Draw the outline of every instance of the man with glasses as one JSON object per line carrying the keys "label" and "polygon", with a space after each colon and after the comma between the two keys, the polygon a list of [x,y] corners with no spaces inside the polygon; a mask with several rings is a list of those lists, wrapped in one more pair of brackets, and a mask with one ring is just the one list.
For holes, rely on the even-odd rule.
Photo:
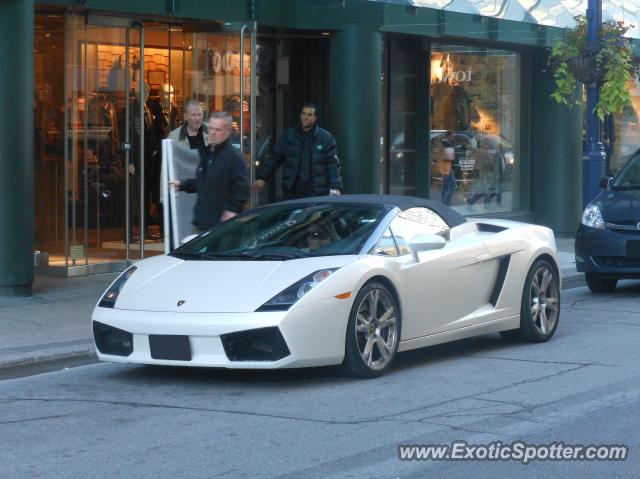
{"label": "man with glasses", "polygon": [[284,163],[282,177],[283,199],[290,199],[341,193],[342,187],[341,169],[335,139],[329,132],[317,126],[317,107],[311,103],[304,103],[300,115],[300,123],[284,132],[274,148],[274,155],[265,159],[257,173],[253,188],[258,191],[264,188],[266,184],[273,176],[278,168]]}

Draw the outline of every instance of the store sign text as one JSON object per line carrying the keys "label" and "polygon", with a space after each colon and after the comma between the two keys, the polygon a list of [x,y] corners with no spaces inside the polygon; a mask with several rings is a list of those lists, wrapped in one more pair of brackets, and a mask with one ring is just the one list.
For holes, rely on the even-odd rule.
{"label": "store sign text", "polygon": [[[209,57],[212,63],[211,68],[216,74],[222,71],[226,73],[240,68],[240,53],[236,52],[228,51],[209,50]],[[250,68],[250,55],[246,54],[244,56],[244,67],[247,72]]]}
{"label": "store sign text", "polygon": [[451,81],[464,82],[472,80],[472,70],[462,71],[454,71],[453,72],[444,74],[443,81],[445,83],[450,83]]}

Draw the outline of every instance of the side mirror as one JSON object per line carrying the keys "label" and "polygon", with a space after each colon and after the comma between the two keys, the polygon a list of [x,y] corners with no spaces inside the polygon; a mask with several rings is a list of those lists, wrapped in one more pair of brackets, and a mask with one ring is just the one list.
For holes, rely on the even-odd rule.
{"label": "side mirror", "polygon": [[418,252],[424,251],[435,250],[443,248],[446,244],[446,240],[442,236],[436,235],[426,235],[420,234],[415,236],[410,240],[409,246],[416,256]]}
{"label": "side mirror", "polygon": [[610,188],[611,183],[613,179],[613,177],[602,177],[599,182],[599,188],[602,190],[606,190]]}
{"label": "side mirror", "polygon": [[194,234],[187,236],[183,238],[180,242],[180,245],[182,245],[190,241],[199,235],[197,234]]}

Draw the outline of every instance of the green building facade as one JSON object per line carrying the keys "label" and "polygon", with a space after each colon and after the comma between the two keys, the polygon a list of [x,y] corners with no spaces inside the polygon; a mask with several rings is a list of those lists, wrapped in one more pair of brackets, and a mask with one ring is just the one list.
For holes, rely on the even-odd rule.
{"label": "green building facade", "polygon": [[[553,79],[546,65],[548,49],[563,31],[559,28],[390,2],[355,0],[261,0],[231,2],[219,0],[114,0],[56,1],[6,0],[0,6],[2,51],[9,73],[2,76],[5,119],[0,135],[0,224],[4,230],[0,244],[0,291],[4,294],[29,294],[35,270],[45,274],[78,275],[122,270],[129,262],[163,252],[162,204],[158,188],[162,139],[182,122],[182,104],[189,99],[198,99],[206,111],[227,110],[235,117],[236,139],[253,172],[283,130],[296,122],[301,104],[310,101],[317,105],[320,125],[333,132],[338,142],[346,193],[387,193],[422,196],[442,200],[465,215],[490,215],[537,222],[567,235],[575,231],[581,209],[582,107],[570,109],[552,102]],[[274,180],[266,191],[252,195],[252,205],[279,200],[279,179]],[[630,145],[636,141],[629,132],[618,131]]]}

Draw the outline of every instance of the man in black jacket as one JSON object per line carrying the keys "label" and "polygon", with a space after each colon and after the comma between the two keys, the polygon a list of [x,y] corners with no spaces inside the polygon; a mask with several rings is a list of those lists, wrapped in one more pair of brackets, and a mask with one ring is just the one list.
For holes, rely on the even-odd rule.
{"label": "man in black jacket", "polygon": [[334,137],[327,131],[317,126],[317,110],[314,104],[306,103],[302,108],[300,116],[300,124],[285,131],[274,148],[274,155],[264,161],[256,175],[257,178],[253,185],[254,190],[261,190],[272,177],[277,169],[284,163],[282,181],[283,195],[284,199],[289,199],[332,194],[340,194],[342,187],[341,169]]}
{"label": "man in black jacket", "polygon": [[215,112],[210,116],[208,132],[209,147],[199,149],[200,157],[200,162],[196,170],[196,177],[192,179],[178,180],[168,183],[180,190],[190,193],[198,193],[193,212],[193,224],[198,230],[203,231],[240,213],[249,197],[250,189],[250,179],[246,163],[242,155],[229,141],[232,130],[232,116],[225,112]]}

